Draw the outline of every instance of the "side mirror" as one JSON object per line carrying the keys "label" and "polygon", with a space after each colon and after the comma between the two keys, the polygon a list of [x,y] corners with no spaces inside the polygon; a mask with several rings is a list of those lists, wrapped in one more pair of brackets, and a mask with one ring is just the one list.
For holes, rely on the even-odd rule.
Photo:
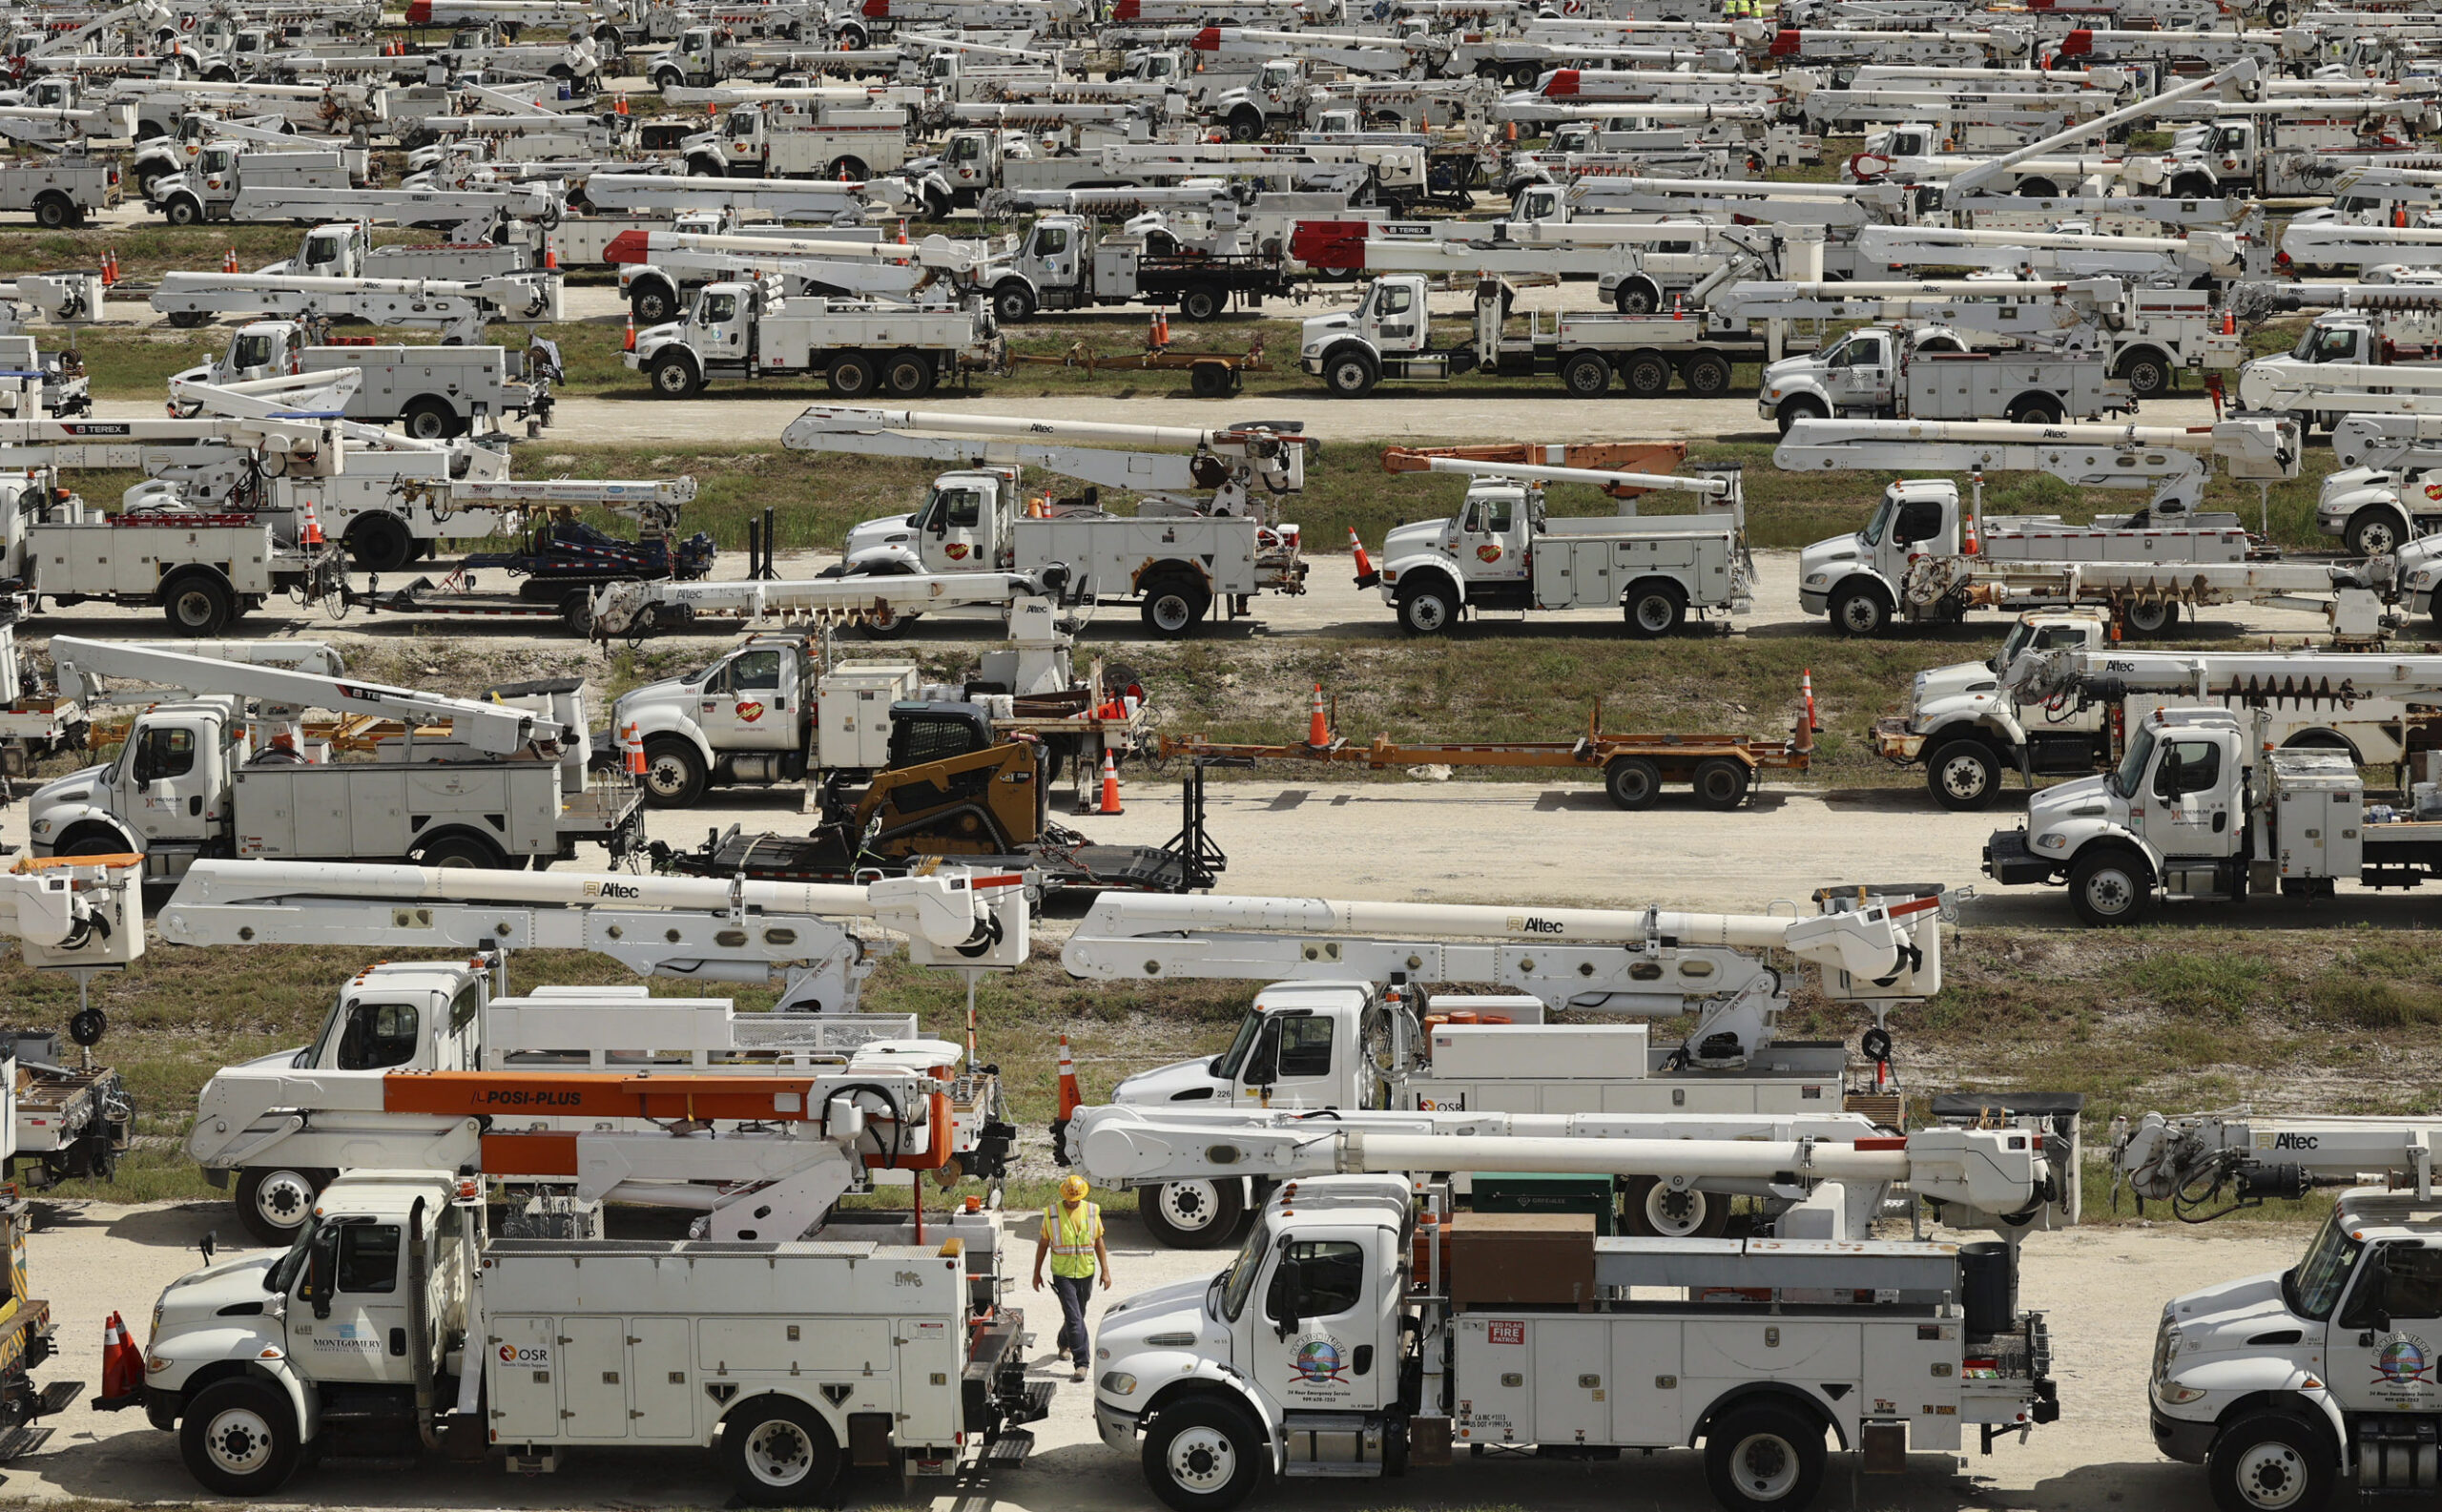
{"label": "side mirror", "polygon": [[1267,1299],[1267,1315],[1283,1337],[1300,1322],[1297,1304],[1302,1295],[1302,1269],[1298,1261],[1285,1258],[1277,1266]]}
{"label": "side mirror", "polygon": [[1245,1084],[1252,1087],[1269,1087],[1278,1080],[1279,1031],[1277,1019],[1268,1019],[1259,1031],[1258,1038],[1247,1060],[1244,1075]]}

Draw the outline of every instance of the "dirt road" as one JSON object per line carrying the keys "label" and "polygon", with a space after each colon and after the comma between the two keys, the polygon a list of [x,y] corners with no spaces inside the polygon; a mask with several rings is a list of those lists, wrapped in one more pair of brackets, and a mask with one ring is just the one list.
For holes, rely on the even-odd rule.
{"label": "dirt road", "polygon": [[[2200,1512],[2211,1506],[2201,1472],[2159,1458],[2145,1426],[2144,1381],[2160,1305],[2180,1292],[2292,1263],[2304,1232],[2227,1227],[2198,1230],[2093,1229],[2036,1236],[2027,1245],[2021,1305],[2050,1313],[2064,1417],[2021,1443],[2006,1440],[1989,1456],[1912,1455],[1908,1477],[1859,1481],[1851,1458],[1835,1456],[1821,1508],[2094,1509],[2107,1505]],[[45,1205],[45,1226],[30,1240],[33,1288],[50,1299],[63,1355],[40,1376],[97,1382],[98,1342],[106,1315],[118,1310],[140,1336],[161,1287],[196,1265],[195,1242],[209,1228],[226,1241],[243,1234],[226,1208]],[[551,1478],[511,1481],[496,1466],[431,1465],[398,1474],[320,1467],[300,1473],[272,1503],[290,1506],[618,1508],[720,1505],[730,1497],[709,1452],[572,1453]],[[1709,1506],[1698,1455],[1675,1451],[1625,1463],[1461,1460],[1429,1479],[1412,1478],[1393,1497],[1370,1483],[1297,1483],[1269,1502],[1289,1512],[1356,1512],[1389,1502],[1469,1506],[1530,1505],[1588,1512]],[[96,1414],[80,1401],[52,1422],[57,1432],[43,1453],[8,1466],[6,1493],[38,1502],[89,1498],[150,1502],[197,1500],[171,1436],[150,1429],[140,1413]],[[1050,1419],[1035,1426],[1039,1444],[1030,1466],[914,1503],[962,1511],[1139,1512],[1153,1505],[1134,1459],[1105,1449],[1093,1436],[1088,1397],[1063,1375]],[[1112,1220],[1114,1298],[1217,1269],[1217,1256],[1149,1249],[1132,1218]],[[911,1505],[895,1483],[869,1473],[842,1486],[849,1505]],[[1057,1311],[1048,1295],[1017,1293],[1037,1333],[1036,1363],[1046,1367]],[[1032,1224],[1016,1218],[1012,1234],[1030,1252]]]}

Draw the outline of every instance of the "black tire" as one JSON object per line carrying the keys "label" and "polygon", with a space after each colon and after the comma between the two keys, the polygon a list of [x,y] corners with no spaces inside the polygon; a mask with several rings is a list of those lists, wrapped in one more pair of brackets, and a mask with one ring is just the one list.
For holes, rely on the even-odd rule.
{"label": "black tire", "polygon": [[654,280],[633,286],[631,292],[631,310],[638,326],[657,325],[672,321],[675,312],[675,300],[670,288]]}
{"label": "black tire", "polygon": [[921,398],[931,392],[934,385],[934,370],[930,360],[921,353],[914,350],[900,350],[891,354],[880,363],[880,383],[896,398]]}
{"label": "black tire", "polygon": [[2104,927],[2139,923],[2152,913],[2154,902],[2152,872],[2141,855],[2125,846],[2110,845],[2082,851],[2068,870],[2071,901],[2081,920],[2089,925]]}
{"label": "black tire", "polygon": [[859,159],[852,155],[844,155],[829,163],[825,177],[834,181],[850,180],[861,183],[869,177],[866,165]]}
{"label": "black tire", "polygon": [[2011,424],[2043,425],[2057,425],[2062,423],[2062,410],[2057,401],[2045,398],[2025,398],[2014,403],[2006,412],[2005,417]]}
{"label": "black tire", "polygon": [[1562,362],[1559,374],[1562,387],[1571,398],[1583,399],[1599,398],[1609,388],[1613,374],[1608,361],[1600,353],[1587,350],[1573,353]]}
{"label": "black tire", "polygon": [[2317,1512],[2330,1501],[2337,1470],[2324,1435],[2308,1422],[2282,1414],[2266,1413],[2242,1419],[2220,1433],[2206,1460],[2207,1481],[2217,1506],[2225,1512]]}
{"label": "black tire", "polygon": [[1455,590],[1443,579],[1435,573],[1411,588],[1402,588],[1395,603],[1401,630],[1412,635],[1429,635],[1441,633],[1453,627],[1459,617],[1460,604]]}
{"label": "black tire", "polygon": [[1227,397],[1234,387],[1232,371],[1224,364],[1217,362],[1197,363],[1190,369],[1190,385],[1192,396],[1202,398],[1214,398]]}
{"label": "black tire", "polygon": [[164,209],[165,219],[171,226],[183,227],[195,225],[202,218],[200,208],[194,200],[179,198],[170,202]]}
{"label": "black tire", "polygon": [[2165,634],[2176,627],[2179,611],[2177,602],[2168,600],[2130,602],[2123,610],[2123,619],[2127,629],[2138,634],[2150,637]]}
{"label": "black tire", "polygon": [[2208,175],[2192,174],[2176,176],[2170,187],[2172,197],[2183,199],[2205,199],[2221,197],[2219,186]]}
{"label": "black tire", "polygon": [[1732,370],[1729,361],[1718,353],[1701,352],[1687,359],[1682,368],[1683,380],[1691,394],[1700,398],[1717,398],[1727,393],[1731,383]]}
{"label": "black tire", "polygon": [[1749,769],[1735,759],[1716,756],[1700,762],[1692,775],[1692,787],[1699,804],[1707,809],[1726,812],[1736,809],[1746,799],[1750,780]]}
{"label": "black tire", "polygon": [[1139,1217],[1157,1245],[1176,1250],[1210,1250],[1229,1245],[1242,1227],[1247,1214],[1243,1181],[1222,1179],[1181,1181],[1139,1189]]}
{"label": "black tire", "polygon": [[659,354],[652,360],[649,371],[650,387],[655,398],[672,400],[687,400],[695,397],[701,387],[701,380],[693,358],[683,350],[670,349]]}
{"label": "black tire", "polygon": [[1706,1435],[1706,1472],[1709,1488],[1722,1506],[1733,1512],[1762,1512],[1801,1508],[1810,1504],[1821,1482],[1826,1458],[1823,1422],[1790,1407],[1772,1402],[1733,1407],[1710,1424]]}
{"label": "black tire", "polygon": [[1971,737],[1958,737],[1948,740],[1933,750],[1926,761],[1927,784],[1932,797],[1942,808],[1958,813],[1990,809],[1998,796],[2004,769],[1997,753],[1986,741]]}
{"label": "black tire", "polygon": [[1625,315],[1645,315],[1654,313],[1659,307],[1659,293],[1653,286],[1641,280],[1632,280],[1616,286],[1613,300],[1617,312]]}
{"label": "black tire", "polygon": [[1216,284],[1201,283],[1188,286],[1180,293],[1178,308],[1183,319],[1190,321],[1205,322],[1223,318],[1229,311],[1229,295],[1227,290]]}
{"label": "black tire", "polygon": [[414,863],[422,868],[508,870],[508,859],[490,842],[472,835],[445,835],[424,844],[414,853]]}
{"label": "black tire", "polygon": [[1232,114],[1228,123],[1228,129],[1232,141],[1242,143],[1252,142],[1259,139],[1263,134],[1263,120],[1260,114],[1252,110],[1242,110]]}
{"label": "black tire", "polygon": [[1351,346],[1327,354],[1322,376],[1327,389],[1335,398],[1361,398],[1371,393],[1378,382],[1380,375],[1379,365],[1372,356],[1361,348]]}
{"label": "black tire", "polygon": [[1649,578],[1631,583],[1623,600],[1623,611],[1628,633],[1636,639],[1661,638],[1677,633],[1686,623],[1687,598],[1684,589],[1676,582],[1666,578]]}
{"label": "black tire", "polygon": [[2119,376],[2127,383],[2132,396],[2140,400],[2153,399],[2168,391],[2171,385],[2172,374],[2168,363],[2160,354],[2148,351],[2135,354],[2123,361]]}
{"label": "black tire", "polygon": [[1164,1409],[1147,1429],[1141,1459],[1146,1481],[1156,1496],[1176,1512],[1226,1512],[1244,1502],[1270,1479],[1270,1447],[1260,1427],[1245,1410],[1214,1398],[1199,1398]]}
{"label": "black tire", "polygon": [[1145,590],[1140,605],[1140,618],[1149,632],[1164,638],[1179,638],[1194,633],[1211,607],[1211,594],[1202,584],[1184,578],[1170,578],[1157,582]]}
{"label": "black tire", "polygon": [[829,1427],[806,1403],[775,1395],[750,1400],[722,1419],[721,1455],[726,1472],[740,1501],[756,1505],[801,1505],[826,1502],[841,1465],[838,1441]]}
{"label": "black tire", "polygon": [[869,397],[874,393],[878,381],[876,363],[862,353],[845,353],[835,358],[826,372],[826,382],[832,394],[842,399],[860,399]]}
{"label": "black tire", "polygon": [[49,230],[66,229],[73,224],[79,217],[74,206],[62,196],[47,195],[37,200],[33,206],[34,219],[39,227]]}
{"label": "black tire", "polygon": [[286,1247],[310,1216],[313,1201],[337,1173],[333,1170],[272,1166],[244,1168],[239,1173],[234,1198],[239,1221],[249,1233],[265,1246]]}
{"label": "black tire", "polygon": [[197,1482],[216,1494],[252,1499],[277,1492],[294,1471],[300,1450],[295,1409],[286,1395],[268,1381],[237,1377],[206,1387],[186,1404],[179,1429],[179,1448],[185,1466]]}
{"label": "black tire", "polygon": [[1023,283],[1010,280],[997,286],[993,294],[993,314],[1002,325],[1020,325],[1031,320],[1038,309],[1034,296]]}
{"label": "black tire", "polygon": [[446,402],[437,397],[427,395],[411,400],[401,411],[401,428],[411,438],[429,441],[448,440],[466,429],[466,422],[454,412]]}
{"label": "black tire", "polygon": [[1667,393],[1671,383],[1672,368],[1666,356],[1654,350],[1632,353],[1621,365],[1620,373],[1629,395],[1634,398],[1656,398]]}
{"label": "black tire", "polygon": [[1795,396],[1782,402],[1776,408],[1774,417],[1780,435],[1787,436],[1794,424],[1801,420],[1829,418],[1829,411],[1821,402],[1810,396]]}
{"label": "black tire", "polygon": [[700,802],[708,787],[709,776],[704,760],[692,742],[679,736],[658,735],[646,740],[642,788],[647,806],[656,808],[684,808]]}
{"label": "black tire", "polygon": [[343,540],[355,567],[372,573],[399,571],[417,557],[416,544],[404,523],[386,514],[362,517],[351,524]]}
{"label": "black tire", "polygon": [[210,323],[211,316],[209,312],[199,311],[173,311],[166,316],[166,322],[176,329],[198,329]]}
{"label": "black tire", "polygon": [[1697,1191],[1674,1191],[1657,1177],[1644,1176],[1629,1179],[1624,1194],[1621,1212],[1624,1232],[1632,1236],[1695,1238],[1720,1237],[1726,1231],[1731,1214],[1731,1201],[1726,1194]]}
{"label": "black tire", "polygon": [[1835,594],[1830,606],[1830,616],[1834,627],[1845,635],[1854,638],[1868,638],[1885,633],[1889,630],[1893,615],[1893,606],[1887,594],[1875,584],[1865,582],[1849,585]]}
{"label": "black tire", "polygon": [[2376,506],[2368,506],[2352,515],[2345,530],[2347,548],[2352,554],[2364,557],[2387,555],[2395,551],[2404,539],[2397,517],[2391,510]]}
{"label": "black tire", "polygon": [[1662,776],[1656,763],[1643,756],[1620,756],[1612,758],[1605,766],[1604,782],[1606,794],[1614,806],[1625,811],[1635,812],[1651,808],[1658,799],[1662,789]]}
{"label": "black tire", "polygon": [[160,602],[168,624],[177,633],[188,638],[211,638],[222,633],[235,616],[235,603],[228,586],[217,576],[206,572],[192,572],[173,580],[161,590]]}

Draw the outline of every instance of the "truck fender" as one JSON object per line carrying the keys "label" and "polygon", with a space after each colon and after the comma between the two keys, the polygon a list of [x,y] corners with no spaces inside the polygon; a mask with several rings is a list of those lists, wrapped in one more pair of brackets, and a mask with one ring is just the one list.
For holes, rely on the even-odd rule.
{"label": "truck fender", "polygon": [[1213,586],[1210,570],[1192,558],[1165,557],[1146,559],[1130,575],[1130,591],[1140,593],[1146,591],[1153,585],[1174,578],[1185,578],[1202,583],[1209,596],[1213,596]]}
{"label": "truck fender", "polygon": [[658,735],[673,735],[691,742],[709,771],[717,766],[718,759],[699,722],[684,710],[665,708],[639,711],[631,719],[614,712],[614,740],[616,736],[616,726],[633,722],[639,740],[649,740]]}
{"label": "truck fender", "polygon": [[1830,1424],[1838,1449],[1845,1452],[1852,1447],[1848,1429],[1834,1404],[1800,1387],[1782,1382],[1761,1381],[1738,1385],[1710,1403],[1699,1417],[1686,1442],[1692,1449],[1723,1414],[1736,1407],[1766,1400],[1786,1404]]}
{"label": "truck fender", "polygon": [[[175,1390],[187,1401],[208,1387],[225,1379],[249,1377],[273,1384],[286,1397],[294,1410],[300,1442],[309,1442],[320,1433],[320,1397],[301,1380],[284,1353],[284,1342],[279,1335],[254,1331],[230,1330],[222,1350],[215,1350],[216,1358],[184,1378]],[[182,1346],[220,1340],[218,1330],[209,1335],[181,1336]]]}
{"label": "truck fender", "polygon": [[53,838],[34,837],[30,843],[37,856],[53,854],[53,846],[73,845],[97,833],[106,835],[114,840],[123,854],[142,854],[145,848],[140,840],[117,817],[99,805],[87,802],[47,811],[41,817],[51,819]]}
{"label": "truck fender", "polygon": [[1903,602],[1897,588],[1879,570],[1861,564],[1852,564],[1851,570],[1841,576],[1834,579],[1825,591],[1827,601],[1835,603],[1852,587],[1862,583],[1871,584],[1881,591],[1895,610]]}
{"label": "truck fender", "polygon": [[1183,1351],[1166,1351],[1131,1356],[1128,1361],[1129,1372],[1142,1377],[1173,1368],[1178,1375],[1164,1385],[1147,1402],[1138,1419],[1140,1429],[1164,1410],[1197,1398],[1219,1398],[1244,1409],[1263,1430],[1272,1452],[1271,1473],[1277,1475],[1282,1467],[1278,1421],[1260,1399],[1235,1375],[1226,1374],[1212,1362]]}
{"label": "truck fender", "polygon": [[882,547],[857,553],[842,562],[840,576],[876,575],[921,575],[926,571],[917,554],[903,547]]}
{"label": "truck fender", "polygon": [[1466,585],[1464,575],[1447,555],[1438,552],[1421,552],[1380,563],[1380,570],[1394,589],[1430,573],[1438,573],[1447,580],[1461,605],[1466,602]]}
{"label": "truck fender", "polygon": [[1928,753],[1956,738],[1976,738],[1993,746],[2005,760],[2013,760],[2027,748],[2024,730],[2015,715],[2000,711],[1991,711],[1979,716],[1953,718],[1925,736],[1923,751]]}
{"label": "truck fender", "polygon": [[2095,822],[2093,828],[2064,854],[2060,862],[2064,876],[2080,857],[2101,845],[2130,849],[2139,854],[2159,879],[2163,859],[2161,853],[2139,835],[2122,824],[2108,822]]}
{"label": "truck fender", "polygon": [[730,1416],[773,1398],[778,1398],[802,1405],[815,1414],[832,1433],[844,1464],[851,1445],[846,1415],[811,1387],[801,1390],[778,1386],[771,1386],[741,1397],[723,1410],[720,1419],[724,1424]]}
{"label": "truck fender", "polygon": [[2285,1378],[2280,1386],[2251,1392],[2235,1399],[2221,1411],[2215,1419],[2217,1435],[2230,1423],[2263,1413],[2276,1413],[2298,1419],[2321,1428],[2337,1463],[2342,1458],[2343,1448],[2349,1440],[2346,1421],[2328,1388],[2304,1384],[2310,1379],[2320,1379],[2293,1367],[2282,1372]]}

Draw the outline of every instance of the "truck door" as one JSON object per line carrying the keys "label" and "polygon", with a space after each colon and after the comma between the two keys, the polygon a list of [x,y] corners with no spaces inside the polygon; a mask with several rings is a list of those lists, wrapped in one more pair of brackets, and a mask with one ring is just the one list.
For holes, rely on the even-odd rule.
{"label": "truck door", "polygon": [[1287,1108],[1323,1108],[1338,1106],[1340,1099],[1334,1061],[1337,1021],[1331,1016],[1299,1010],[1279,1010],[1268,1014],[1246,1059],[1238,1085],[1231,1089],[1234,1106],[1266,1106]]}
{"label": "truck door", "polygon": [[990,566],[992,559],[985,523],[989,512],[985,489],[970,479],[948,484],[937,484],[918,518],[921,560],[927,569],[942,571],[970,570]]}
{"label": "truck door", "polygon": [[944,174],[954,190],[983,190],[990,187],[991,171],[985,153],[986,135],[980,133],[961,133],[954,136],[942,162]]}
{"label": "truck door", "polygon": [[1953,509],[1935,498],[1902,498],[1898,503],[1890,526],[1892,543],[1898,561],[1904,563],[1923,554],[1952,554],[1957,548]]}
{"label": "truck door", "polygon": [[696,329],[695,348],[708,362],[735,363],[744,362],[747,331],[752,317],[743,310],[739,289],[733,287],[708,287],[699,294],[693,322]]}
{"label": "truck door", "polygon": [[1377,348],[1385,353],[1416,353],[1424,349],[1429,318],[1424,306],[1421,280],[1377,280],[1359,323],[1359,330],[1369,333]]}
{"label": "truck door", "polygon": [[291,1354],[316,1381],[404,1383],[409,1377],[408,1344],[409,1308],[403,1264],[400,1225],[366,1219],[342,1220],[317,1229],[286,1318]]}
{"label": "truck door", "polygon": [[190,715],[146,716],[127,745],[116,770],[117,810],[148,845],[201,842],[212,835],[219,816],[221,795],[225,785],[225,760],[215,721]]}
{"label": "truck door", "polygon": [[2442,1407],[2442,1384],[2437,1384],[2437,1350],[2442,1350],[2442,1250],[2411,1241],[2376,1245],[2359,1262],[2349,1290],[2327,1335],[2327,1377],[2343,1410],[2352,1414],[2431,1413]]}
{"label": "truck door", "polygon": [[1466,499],[1460,514],[1459,552],[1469,582],[1521,582],[1526,576],[1531,565],[1523,525],[1528,511],[1521,498],[1506,488]]}
{"label": "truck door", "polygon": [[2223,854],[2231,848],[2230,783],[2226,779],[2230,754],[2222,740],[2208,737],[2174,737],[2158,740],[2153,773],[2147,786],[2141,834],[2165,856],[2204,856]]}
{"label": "truck door", "polygon": [[761,151],[760,117],[756,112],[750,108],[734,112],[729,118],[724,135],[727,160],[734,164],[760,162]]}
{"label": "truck door", "polygon": [[697,721],[714,750],[784,750],[794,747],[797,727],[788,695],[781,690],[784,649],[776,646],[751,646],[734,654],[707,678],[697,707]]}
{"label": "truck door", "polygon": [[1069,225],[1039,222],[1032,231],[1025,260],[1025,270],[1040,288],[1069,287],[1078,281],[1079,239]]}
{"label": "truck door", "polygon": [[1293,1411],[1365,1411],[1378,1409],[1396,1390],[1396,1333],[1389,1325],[1386,1279],[1396,1261],[1385,1252],[1391,1236],[1376,1232],[1367,1238],[1288,1238],[1275,1249],[1271,1275],[1264,1285],[1263,1315],[1253,1329],[1252,1372],[1261,1390]]}
{"label": "truck door", "polygon": [[1832,356],[1825,381],[1834,408],[1839,411],[1879,408],[1891,403],[1893,387],[1893,361],[1890,336],[1882,331],[1861,331],[1851,336]]}
{"label": "truck door", "polygon": [[418,1060],[423,1014],[416,1004],[404,1002],[370,1002],[362,1000],[344,1004],[331,1062],[338,1070],[373,1071],[412,1065]]}

